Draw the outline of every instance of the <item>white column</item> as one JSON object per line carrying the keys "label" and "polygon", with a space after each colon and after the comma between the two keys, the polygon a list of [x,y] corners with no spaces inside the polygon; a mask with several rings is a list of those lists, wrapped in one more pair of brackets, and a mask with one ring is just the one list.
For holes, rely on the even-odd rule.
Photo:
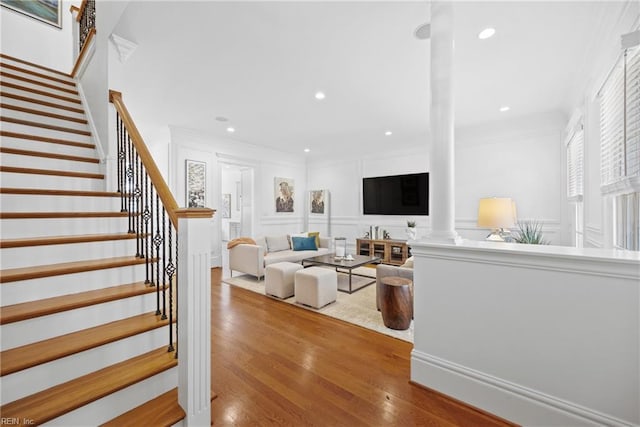
{"label": "white column", "polygon": [[211,426],[211,418],[211,270],[210,253],[211,231],[210,223],[213,211],[209,209],[178,209],[178,240],[179,248],[178,285],[178,383],[179,403],[186,413],[185,426]]}
{"label": "white column", "polygon": [[454,110],[453,65],[454,44],[453,33],[453,6],[451,1],[431,1],[430,39],[431,47],[431,96],[430,123],[432,139],[430,146],[431,173],[430,180],[431,202],[431,232],[426,236],[429,241],[460,243],[461,239],[455,230],[455,195],[454,132]]}

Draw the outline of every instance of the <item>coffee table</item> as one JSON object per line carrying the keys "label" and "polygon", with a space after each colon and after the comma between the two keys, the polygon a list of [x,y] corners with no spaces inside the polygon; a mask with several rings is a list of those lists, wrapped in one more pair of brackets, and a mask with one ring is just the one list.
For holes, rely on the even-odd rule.
{"label": "coffee table", "polygon": [[372,277],[372,281],[354,290],[352,288],[352,276],[369,277],[361,274],[353,273],[353,269],[369,264],[377,264],[381,262],[381,258],[374,256],[353,255],[353,260],[347,260],[340,258],[336,258],[334,254],[327,254],[305,259],[302,261],[302,265],[306,267],[314,265],[322,265],[335,267],[336,272],[348,273],[349,290],[338,289],[339,291],[346,292],[350,294],[371,284],[375,283],[376,279]]}

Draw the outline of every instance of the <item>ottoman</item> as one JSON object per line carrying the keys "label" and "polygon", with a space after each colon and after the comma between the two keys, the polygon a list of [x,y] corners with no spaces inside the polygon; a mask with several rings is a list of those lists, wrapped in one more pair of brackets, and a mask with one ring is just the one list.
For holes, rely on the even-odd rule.
{"label": "ottoman", "polygon": [[285,262],[271,264],[266,266],[265,271],[265,293],[282,299],[290,297],[294,294],[294,279],[296,271],[303,269],[302,265],[295,263]]}
{"label": "ottoman", "polygon": [[297,303],[313,307],[317,309],[337,300],[337,275],[336,270],[317,267],[310,267],[295,272],[295,297]]}

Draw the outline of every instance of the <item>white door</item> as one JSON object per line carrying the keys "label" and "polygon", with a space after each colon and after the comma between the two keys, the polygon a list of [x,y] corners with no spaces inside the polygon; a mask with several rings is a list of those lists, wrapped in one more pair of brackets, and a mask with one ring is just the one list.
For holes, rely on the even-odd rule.
{"label": "white door", "polygon": [[253,237],[253,228],[252,224],[253,212],[253,177],[254,173],[253,168],[247,167],[241,169],[241,196],[240,194],[241,202],[240,234],[240,236]]}

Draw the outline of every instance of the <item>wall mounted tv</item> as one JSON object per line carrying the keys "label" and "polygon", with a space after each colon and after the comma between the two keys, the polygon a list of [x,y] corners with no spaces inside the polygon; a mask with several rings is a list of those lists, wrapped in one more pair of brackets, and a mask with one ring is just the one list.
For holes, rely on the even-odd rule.
{"label": "wall mounted tv", "polygon": [[363,214],[368,215],[429,215],[429,173],[417,173],[411,174],[377,177],[363,178]]}

